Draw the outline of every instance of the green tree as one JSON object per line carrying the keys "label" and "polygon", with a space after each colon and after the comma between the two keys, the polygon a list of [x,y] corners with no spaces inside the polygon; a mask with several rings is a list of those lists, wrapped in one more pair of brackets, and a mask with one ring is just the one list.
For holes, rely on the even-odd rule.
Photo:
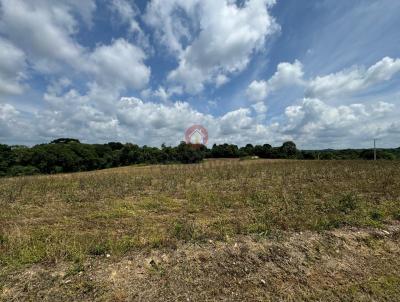
{"label": "green tree", "polygon": [[295,143],[291,141],[286,141],[288,142],[284,142],[282,146],[280,147],[280,151],[282,154],[284,158],[294,158],[297,154],[297,148]]}

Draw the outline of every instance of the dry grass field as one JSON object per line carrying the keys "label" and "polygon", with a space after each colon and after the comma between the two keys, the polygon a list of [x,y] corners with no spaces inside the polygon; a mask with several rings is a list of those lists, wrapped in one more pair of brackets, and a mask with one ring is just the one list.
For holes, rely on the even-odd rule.
{"label": "dry grass field", "polygon": [[400,301],[400,162],[321,161],[216,160],[193,165],[138,166],[84,173],[0,179],[0,300],[9,301],[311,301]]}

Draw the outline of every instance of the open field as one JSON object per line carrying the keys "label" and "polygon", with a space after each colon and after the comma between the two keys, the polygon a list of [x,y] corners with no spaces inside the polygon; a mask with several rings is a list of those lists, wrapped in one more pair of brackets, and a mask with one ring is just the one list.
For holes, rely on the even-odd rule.
{"label": "open field", "polygon": [[128,167],[84,173],[0,179],[0,300],[9,301],[261,301],[277,300],[370,301],[400,301],[400,161],[324,161],[216,160],[194,165],[179,165]]}

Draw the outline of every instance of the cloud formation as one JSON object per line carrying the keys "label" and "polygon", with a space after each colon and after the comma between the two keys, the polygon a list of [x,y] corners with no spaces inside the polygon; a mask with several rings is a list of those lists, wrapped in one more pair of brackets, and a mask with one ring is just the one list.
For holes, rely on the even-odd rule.
{"label": "cloud formation", "polygon": [[256,102],[264,101],[270,93],[285,86],[289,86],[304,85],[305,83],[303,79],[304,74],[303,69],[303,65],[297,60],[293,63],[283,62],[278,64],[277,69],[273,76],[267,81],[263,80],[258,81],[256,80],[252,81],[248,87],[246,93],[249,99]]}
{"label": "cloud formation", "polygon": [[308,97],[331,98],[349,95],[364,91],[372,86],[391,79],[395,74],[400,72],[400,59],[394,59],[389,57],[385,57],[367,69],[360,67],[356,67],[323,76],[318,76],[309,82],[306,94]]}
{"label": "cloud formation", "polygon": [[[6,51],[13,52],[16,60],[23,60],[21,52],[17,53],[17,47],[26,50],[28,59],[36,71],[48,74],[59,74],[69,70],[86,73],[94,81],[130,88],[141,89],[148,83],[150,75],[150,68],[144,62],[146,55],[142,49],[123,38],[115,39],[109,44],[99,44],[92,51],[78,43],[75,38],[79,31],[79,21],[75,18],[76,14],[80,15],[90,26],[92,22],[92,14],[96,7],[95,2],[91,0],[81,2],[76,0],[60,1],[43,0],[34,2],[23,0],[0,0],[1,6],[0,32],[8,38],[8,44],[15,43],[14,50],[8,50],[2,45],[2,53]],[[119,14],[124,14],[123,0],[113,2],[119,9]],[[130,16],[131,12],[125,12],[125,18],[135,17]]]}
{"label": "cloud formation", "polygon": [[[364,37],[362,47],[340,43],[344,30],[326,39],[300,15],[286,20],[285,3],[276,4],[274,0],[215,1],[211,0],[151,0],[144,6],[129,0],[36,0],[0,0],[0,142],[33,144],[69,136],[92,142],[125,141],[148,145],[175,144],[182,140],[185,129],[195,123],[204,124],[210,131],[210,143],[266,143],[279,144],[286,140],[293,140],[302,147],[362,146],[371,136],[386,137],[388,142],[396,144],[400,134],[398,121],[400,97],[398,89],[400,69],[397,32],[390,30],[391,44],[386,41],[384,47],[376,47],[376,37],[388,32],[390,24],[398,23],[394,9],[373,30],[372,38]],[[324,6],[314,21],[321,26],[338,19],[338,11],[344,8],[339,5],[334,14]],[[376,3],[364,11],[372,21],[389,4]],[[353,13],[361,9],[356,2],[348,5],[343,26],[354,23]],[[266,66],[274,72],[268,77],[257,77]],[[327,51],[335,44],[334,55]],[[330,46],[319,47],[321,41]],[[281,29],[276,20],[283,21]]]}
{"label": "cloud formation", "polygon": [[[72,15],[71,10],[80,11],[81,6],[75,1],[47,1],[43,0],[39,1],[11,0],[1,0],[1,8],[0,33],[4,34],[17,47],[26,51],[35,67],[42,72],[50,72],[57,67],[59,63],[65,63],[77,67],[83,62],[82,57],[84,50],[72,37],[78,32],[78,24],[76,19]],[[91,22],[90,11],[84,10],[85,19]],[[94,1],[88,0],[89,3]]]}
{"label": "cloud formation", "polygon": [[166,0],[155,0],[149,4],[145,19],[149,25],[153,27],[160,40],[178,60],[178,67],[170,72],[168,76],[168,82],[182,85],[185,91],[194,94],[202,91],[206,83],[215,83],[219,86],[226,82],[230,74],[242,71],[247,66],[253,52],[263,49],[267,38],[278,30],[278,26],[268,10],[276,2],[271,0],[253,0],[245,1],[242,6],[232,1],[222,1],[204,0],[200,1]]}
{"label": "cloud formation", "polygon": [[286,107],[285,114],[287,119],[285,125],[282,129],[283,133],[290,135],[293,139],[304,142],[310,141],[323,146],[327,143],[334,141],[342,143],[337,147],[343,147],[352,140],[363,141],[368,144],[373,138],[386,136],[388,130],[393,126],[390,118],[397,114],[393,112],[394,105],[382,101],[368,106],[361,104],[342,105],[337,107],[331,106],[318,99],[304,98],[300,105]]}
{"label": "cloud formation", "polygon": [[394,59],[389,57],[385,57],[367,69],[363,67],[357,66],[334,73],[305,80],[304,77],[303,65],[297,59],[293,64],[285,62],[278,64],[277,70],[274,74],[268,81],[262,80],[255,80],[250,83],[247,89],[247,95],[250,100],[257,102],[265,100],[270,92],[286,86],[302,86],[306,87],[305,96],[309,98],[331,99],[343,96],[350,96],[357,93],[364,92],[373,86],[389,80],[395,75],[400,72],[400,58]]}
{"label": "cloud formation", "polygon": [[0,37],[0,95],[5,94],[21,94],[23,91],[23,87],[22,83],[21,83],[26,76],[26,57],[24,52],[18,48],[8,41]]}
{"label": "cloud formation", "polygon": [[[168,104],[145,101],[132,97],[123,97],[117,100],[117,95],[107,95],[106,99],[115,105],[107,108],[107,104],[100,105],[96,100],[102,92],[98,87],[90,87],[86,95],[82,95],[73,89],[67,90],[59,95],[50,90],[45,97],[51,109],[39,112],[29,117],[33,123],[26,123],[26,117],[10,104],[3,104],[0,109],[0,124],[3,129],[0,136],[5,137],[12,134],[16,140],[29,141],[34,136],[40,141],[48,141],[58,137],[71,136],[91,142],[118,140],[153,145],[164,143],[174,145],[183,139],[185,129],[192,124],[202,124],[209,130],[210,144],[228,142],[244,145],[248,143],[262,144],[266,143],[279,144],[286,140],[295,140],[300,146],[317,148],[331,145],[332,141],[336,142],[336,147],[344,147],[352,141],[362,141],[367,145],[373,137],[385,137],[389,134],[400,137],[397,125],[393,120],[399,113],[393,104],[381,101],[367,105],[356,103],[348,105],[332,106],[318,99],[304,98],[299,105],[288,106],[279,121],[265,123],[263,116],[268,111],[263,103],[258,103],[253,106],[254,113],[250,108],[240,108],[226,113],[219,117],[196,110],[186,102],[176,102]],[[15,134],[16,124],[19,128]]]}
{"label": "cloud formation", "polygon": [[121,85],[124,87],[131,87],[137,89],[142,89],[148,83],[151,71],[144,63],[146,56],[144,52],[139,48],[123,39],[120,39],[113,41],[111,45],[106,45],[98,46],[89,57],[89,61],[88,70],[93,73],[98,80],[104,84],[111,85]]}

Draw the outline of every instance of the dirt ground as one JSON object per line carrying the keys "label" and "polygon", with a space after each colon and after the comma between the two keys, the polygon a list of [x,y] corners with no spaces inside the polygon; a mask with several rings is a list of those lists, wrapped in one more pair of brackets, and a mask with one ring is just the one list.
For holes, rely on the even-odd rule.
{"label": "dirt ground", "polygon": [[9,274],[2,286],[2,301],[262,301],[400,301],[400,223],[394,223],[380,230],[351,228],[320,232],[276,232],[264,237],[240,236],[223,241],[180,245],[175,249],[155,249],[133,252],[122,258],[116,258],[112,255],[93,257],[80,267],[74,267],[65,262],[35,265]]}

